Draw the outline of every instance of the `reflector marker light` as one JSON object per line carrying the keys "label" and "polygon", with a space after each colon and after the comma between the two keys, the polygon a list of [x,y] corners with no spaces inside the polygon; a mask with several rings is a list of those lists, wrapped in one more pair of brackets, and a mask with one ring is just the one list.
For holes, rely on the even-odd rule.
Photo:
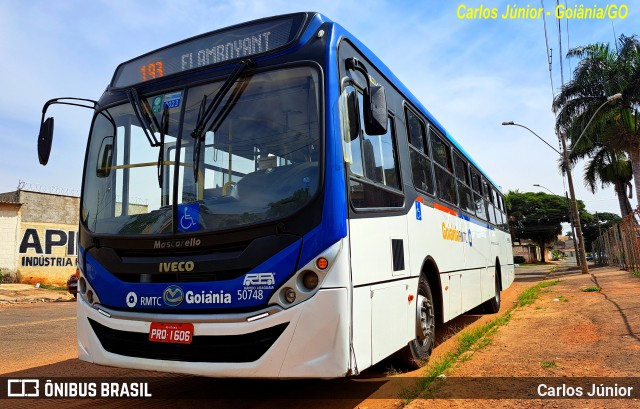
{"label": "reflector marker light", "polygon": [[321,270],[325,270],[328,266],[329,264],[327,259],[323,257],[321,257],[316,260],[316,267]]}

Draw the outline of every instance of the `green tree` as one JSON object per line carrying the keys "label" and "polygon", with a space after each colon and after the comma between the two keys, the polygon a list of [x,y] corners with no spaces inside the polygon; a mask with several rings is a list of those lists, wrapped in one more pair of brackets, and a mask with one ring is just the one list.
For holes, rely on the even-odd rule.
{"label": "green tree", "polygon": [[[567,54],[568,58],[577,57],[581,59],[574,72],[573,79],[562,87],[560,92],[554,99],[552,107],[556,115],[556,130],[572,141],[572,149],[588,152],[591,145],[601,145],[611,152],[626,151],[631,161],[631,166],[637,196],[640,190],[640,43],[635,36],[628,37],[621,34],[615,51],[607,44],[598,43],[572,49]],[[622,93],[622,99],[605,105],[598,111],[607,98],[618,93]],[[577,140],[593,116],[593,122],[587,127],[582,140]],[[625,179],[620,175],[616,175],[612,180]],[[620,198],[622,194],[616,190]],[[615,160],[608,162],[614,164]],[[595,154],[597,150],[591,152]]]}
{"label": "green tree", "polygon": [[[542,250],[542,255],[544,263],[544,249],[547,244],[553,242],[561,232],[561,222],[569,222],[569,210],[566,197],[548,194],[541,192],[521,192],[517,191],[508,191],[505,197],[510,217],[510,226],[512,233],[516,238],[533,240]],[[583,201],[577,201],[582,222],[591,222],[592,216],[587,213]]]}
{"label": "green tree", "polygon": [[591,244],[594,240],[611,227],[618,224],[622,221],[621,217],[615,214],[607,212],[597,212],[591,216],[593,216],[592,221],[584,225],[583,229],[583,233],[585,240],[585,246],[587,251],[591,251]]}

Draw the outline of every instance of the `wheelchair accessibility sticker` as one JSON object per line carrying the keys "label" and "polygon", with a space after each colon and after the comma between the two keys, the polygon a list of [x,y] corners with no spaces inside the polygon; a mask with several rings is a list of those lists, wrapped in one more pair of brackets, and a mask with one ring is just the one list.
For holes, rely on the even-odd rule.
{"label": "wheelchair accessibility sticker", "polygon": [[189,203],[185,204],[178,204],[178,230],[182,232],[195,231],[199,229],[199,207],[198,203]]}

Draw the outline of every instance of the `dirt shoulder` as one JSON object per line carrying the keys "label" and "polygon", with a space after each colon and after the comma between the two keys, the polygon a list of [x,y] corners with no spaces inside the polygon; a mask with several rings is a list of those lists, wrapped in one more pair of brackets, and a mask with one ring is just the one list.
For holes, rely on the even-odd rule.
{"label": "dirt shoulder", "polygon": [[29,284],[0,284],[0,304],[25,304],[39,302],[66,301],[70,301],[74,299],[74,297],[66,291],[37,288],[33,285]]}
{"label": "dirt shoulder", "polygon": [[[488,399],[484,400],[460,399],[417,399],[410,403],[409,408],[436,407],[485,408],[508,407],[542,407],[550,404],[555,408],[588,407],[637,407],[640,390],[636,387],[632,394],[636,399],[599,400],[595,399],[538,399],[537,383],[561,379],[568,386],[579,381],[570,377],[637,377],[640,363],[640,279],[627,272],[610,268],[593,268],[587,276],[575,271],[553,272],[547,278],[562,280],[557,284],[546,288],[533,304],[519,308],[513,312],[509,322],[492,335],[488,345],[468,355],[447,372],[446,379],[435,395],[456,398],[455,388],[464,384],[472,388],[475,380],[481,388],[491,387],[483,378],[496,377],[494,386],[502,397],[527,395],[531,399]],[[584,292],[588,287],[599,287],[600,291]],[[583,398],[592,389],[585,386]],[[467,378],[459,384],[456,378]],[[541,378],[531,382],[531,377]]]}

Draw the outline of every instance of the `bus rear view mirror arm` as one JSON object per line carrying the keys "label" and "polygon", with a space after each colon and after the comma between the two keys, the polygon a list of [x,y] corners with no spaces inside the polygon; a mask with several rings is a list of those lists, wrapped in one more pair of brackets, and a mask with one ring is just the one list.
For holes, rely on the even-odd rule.
{"label": "bus rear view mirror arm", "polygon": [[[91,109],[95,109],[97,105],[97,101],[89,99],[77,98],[70,98],[55,98],[48,101],[43,105],[41,124],[38,139],[38,156],[40,164],[44,166],[48,163],[52,145],[54,126],[54,117],[45,118],[48,107],[54,104],[59,104],[77,106]],[[66,102],[67,100],[72,101],[78,101],[81,103],[71,102]]]}

